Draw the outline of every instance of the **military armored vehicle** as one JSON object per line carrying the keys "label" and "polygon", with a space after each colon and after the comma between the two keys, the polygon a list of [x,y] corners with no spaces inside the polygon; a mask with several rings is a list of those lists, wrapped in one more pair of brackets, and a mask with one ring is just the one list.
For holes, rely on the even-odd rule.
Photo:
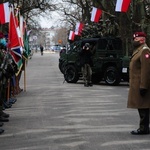
{"label": "military armored vehicle", "polygon": [[79,54],[82,48],[85,43],[89,43],[91,47],[93,53],[92,60],[93,58],[93,63],[92,72],[93,70],[92,81],[94,83],[98,83],[103,80],[109,85],[117,85],[122,81],[128,81],[129,77],[129,57],[125,56],[123,56],[122,43],[121,39],[120,38],[108,37],[101,37],[99,38],[95,38],[83,39],[75,42],[71,44],[70,45],[65,51],[61,52],[60,51],[59,66],[60,71],[64,74],[64,78],[66,82],[71,83],[75,83],[82,77],[80,61],[80,54]]}

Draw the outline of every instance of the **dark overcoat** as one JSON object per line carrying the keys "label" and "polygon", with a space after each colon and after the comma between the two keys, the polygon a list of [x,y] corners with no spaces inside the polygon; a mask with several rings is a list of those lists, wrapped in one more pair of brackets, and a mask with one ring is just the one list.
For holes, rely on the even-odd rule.
{"label": "dark overcoat", "polygon": [[[143,44],[134,51],[132,56],[131,58],[129,70],[129,89],[128,100],[127,107],[130,108],[150,108],[150,51],[149,47],[145,44]],[[141,96],[139,90],[141,88],[147,89],[147,93],[143,96]]]}

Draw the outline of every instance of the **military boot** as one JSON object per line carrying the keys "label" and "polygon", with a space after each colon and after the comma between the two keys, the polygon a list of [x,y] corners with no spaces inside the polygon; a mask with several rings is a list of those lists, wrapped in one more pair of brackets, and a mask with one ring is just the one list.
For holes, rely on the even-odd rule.
{"label": "military boot", "polygon": [[0,133],[1,135],[4,131],[4,129],[0,129]]}
{"label": "military boot", "polygon": [[89,86],[93,86],[92,82],[89,82],[88,84]]}
{"label": "military boot", "polygon": [[3,118],[5,117],[0,116],[0,122],[9,122],[9,119],[7,118]]}
{"label": "military boot", "polygon": [[0,117],[9,118],[10,115],[4,112],[5,111],[0,111]]}
{"label": "military boot", "polygon": [[5,124],[3,122],[0,122],[0,127],[1,127]]}
{"label": "military boot", "polygon": [[84,86],[87,87],[89,86],[88,83],[84,83]]}
{"label": "military boot", "polygon": [[3,102],[3,105],[5,109],[11,108],[12,106],[12,104],[10,104],[7,102]]}

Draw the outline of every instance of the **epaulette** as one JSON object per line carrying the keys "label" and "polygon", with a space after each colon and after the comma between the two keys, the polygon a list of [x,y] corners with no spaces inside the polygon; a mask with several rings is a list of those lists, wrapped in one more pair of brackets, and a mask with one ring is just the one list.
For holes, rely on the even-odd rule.
{"label": "epaulette", "polygon": [[148,49],[150,52],[150,48],[146,46],[145,46],[142,48],[143,50]]}

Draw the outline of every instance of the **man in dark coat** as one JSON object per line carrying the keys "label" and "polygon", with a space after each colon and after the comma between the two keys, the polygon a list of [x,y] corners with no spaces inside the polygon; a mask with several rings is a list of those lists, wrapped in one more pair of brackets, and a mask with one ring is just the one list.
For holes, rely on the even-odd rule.
{"label": "man in dark coat", "polygon": [[84,86],[89,87],[87,86],[92,86],[92,82],[91,80],[92,74],[92,70],[91,68],[93,64],[92,59],[92,54],[91,50],[90,45],[89,43],[85,43],[85,45],[84,45],[82,50],[80,54],[81,58],[81,68],[83,76],[84,84]]}
{"label": "man in dark coat", "polygon": [[42,54],[43,56],[43,51],[44,49],[42,45],[40,45],[41,56]]}
{"label": "man in dark coat", "polygon": [[146,34],[143,32],[136,32],[134,35],[133,45],[134,47],[135,48],[131,58],[130,65],[130,71],[129,69],[130,78],[129,76],[130,82],[129,80],[130,85],[128,98],[128,102],[127,107],[129,108],[133,108],[138,109],[139,116],[140,118],[139,129],[130,132],[134,135],[149,134],[149,120],[150,100],[150,48],[147,46],[146,41]]}

